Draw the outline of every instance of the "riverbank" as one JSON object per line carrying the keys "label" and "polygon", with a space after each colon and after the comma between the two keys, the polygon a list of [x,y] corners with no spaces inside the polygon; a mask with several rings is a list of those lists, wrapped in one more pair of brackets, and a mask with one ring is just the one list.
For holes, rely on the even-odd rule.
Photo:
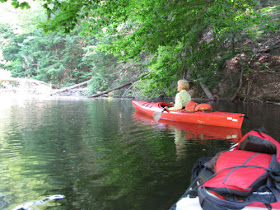
{"label": "riverbank", "polygon": [[[260,71],[251,78],[243,77],[242,84],[233,101],[231,98],[222,97],[223,93],[228,86],[224,87],[220,86],[217,87],[217,91],[213,93],[214,101],[231,101],[237,103],[266,103],[280,105],[280,72],[278,72],[277,65],[274,65],[274,69],[270,72],[262,72]],[[40,86],[36,85],[30,85],[25,82],[24,85],[9,85],[5,84],[5,86],[0,86],[0,98],[6,98],[10,97],[14,98],[35,99],[68,99],[72,100],[81,99],[86,99],[90,98],[94,99],[91,94],[88,87],[80,87],[71,89],[66,87],[67,91],[62,91],[58,89],[54,89],[49,85]],[[163,96],[159,98],[151,99],[143,99],[137,96],[137,92],[132,91],[130,94],[119,94],[120,92],[116,91],[112,91],[112,92],[98,96],[98,98],[124,98],[140,100],[151,101],[173,101],[174,97]],[[194,101],[210,101],[203,92],[203,91],[194,86],[189,91]],[[226,79],[223,81],[227,81]]]}

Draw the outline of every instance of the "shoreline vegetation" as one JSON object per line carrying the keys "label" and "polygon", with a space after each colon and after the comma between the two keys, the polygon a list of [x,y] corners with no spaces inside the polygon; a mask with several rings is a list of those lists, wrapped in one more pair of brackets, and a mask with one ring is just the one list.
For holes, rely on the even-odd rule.
{"label": "shoreline vegetation", "polygon": [[[55,89],[52,85],[44,82],[32,79],[7,77],[2,77],[0,80],[0,97],[8,98],[6,97],[31,98],[35,99],[38,98],[46,98],[53,99],[57,98],[70,99],[83,99],[106,98],[122,98],[129,99],[144,100],[134,95],[124,95],[126,94],[119,95],[113,93],[121,89],[125,89],[124,93],[126,93],[132,86],[135,81],[130,82],[114,88],[94,94],[90,94],[88,86],[90,80],[71,86],[59,89]],[[233,102],[232,98],[214,98],[210,99],[205,97],[200,98],[192,97],[193,101],[222,101]],[[279,101],[262,100],[261,99],[248,101],[254,103],[266,103],[280,105]],[[149,101],[153,100],[157,101],[164,100],[173,100],[173,97],[161,97],[163,98],[148,99]],[[243,103],[246,101],[238,100],[233,101]],[[190,93],[194,92],[191,88]]]}

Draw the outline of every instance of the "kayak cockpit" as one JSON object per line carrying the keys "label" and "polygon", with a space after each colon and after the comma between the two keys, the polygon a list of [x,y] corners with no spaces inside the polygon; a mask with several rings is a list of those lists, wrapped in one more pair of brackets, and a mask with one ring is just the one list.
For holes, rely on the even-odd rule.
{"label": "kayak cockpit", "polygon": [[171,105],[163,102],[159,102],[158,105],[159,108],[169,107],[173,107]]}

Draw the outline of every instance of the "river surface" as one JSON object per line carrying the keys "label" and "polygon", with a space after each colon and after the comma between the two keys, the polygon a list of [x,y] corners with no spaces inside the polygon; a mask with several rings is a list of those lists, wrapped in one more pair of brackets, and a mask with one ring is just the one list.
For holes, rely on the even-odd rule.
{"label": "river surface", "polygon": [[[248,131],[264,126],[268,134],[279,140],[280,129],[279,125],[280,113],[280,106],[269,104],[252,104],[216,103],[212,104],[215,110],[233,112],[245,113],[249,119],[245,120],[240,130],[161,121],[157,124],[150,118],[136,112],[132,105],[131,100],[109,99],[83,100],[30,100],[0,99],[0,209],[13,209],[24,203],[32,209],[111,209],[160,210],[169,209],[185,191],[190,183],[191,171],[196,160],[201,157],[210,157],[222,150],[227,149],[241,138]],[[61,195],[63,199],[52,200],[45,198],[54,195]]]}

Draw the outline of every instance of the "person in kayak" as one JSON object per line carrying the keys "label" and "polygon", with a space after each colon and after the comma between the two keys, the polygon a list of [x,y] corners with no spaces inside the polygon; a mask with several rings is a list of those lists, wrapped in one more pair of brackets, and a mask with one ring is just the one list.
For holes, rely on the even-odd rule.
{"label": "person in kayak", "polygon": [[185,107],[187,103],[191,101],[191,97],[189,93],[187,91],[189,88],[189,84],[187,80],[179,80],[177,84],[177,89],[179,93],[176,94],[175,101],[175,105],[173,102],[169,102],[171,103],[169,104],[174,106],[169,108],[167,107],[164,108],[167,110],[179,110]]}

